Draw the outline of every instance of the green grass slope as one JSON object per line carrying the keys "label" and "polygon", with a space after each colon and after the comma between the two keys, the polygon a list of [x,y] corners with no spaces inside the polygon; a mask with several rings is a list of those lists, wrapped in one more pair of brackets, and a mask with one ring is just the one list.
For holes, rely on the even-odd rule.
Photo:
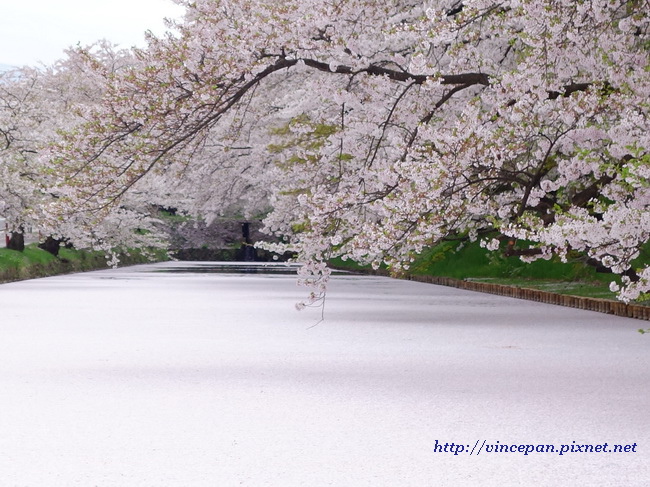
{"label": "green grass slope", "polygon": [[[7,282],[75,272],[80,272],[98,269],[107,268],[107,262],[104,252],[61,248],[58,257],[38,248],[36,244],[30,244],[21,252],[0,247],[0,282]],[[143,252],[135,250],[120,255],[120,265],[128,265],[151,262],[150,255]],[[166,251],[156,251],[151,254],[153,255],[153,260],[167,260]]]}
{"label": "green grass slope", "polygon": [[[580,255],[569,256],[567,262],[562,262],[556,256],[549,260],[541,259],[527,264],[516,256],[506,257],[500,252],[491,252],[481,247],[477,242],[460,244],[457,240],[441,243],[424,251],[411,265],[408,273],[414,275],[427,275],[494,283],[541,290],[562,294],[609,299],[616,299],[615,294],[608,289],[611,281],[621,282],[618,277],[610,273],[597,272],[595,268],[586,264]],[[352,262],[334,259],[331,265],[352,270],[369,269]],[[641,257],[635,262],[637,266],[649,261],[650,245],[646,245]]]}

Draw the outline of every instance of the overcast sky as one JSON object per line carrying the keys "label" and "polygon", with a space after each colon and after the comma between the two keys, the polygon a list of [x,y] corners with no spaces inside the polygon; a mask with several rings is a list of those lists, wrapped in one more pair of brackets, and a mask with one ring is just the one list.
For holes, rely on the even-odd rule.
{"label": "overcast sky", "polygon": [[165,31],[163,18],[180,18],[184,10],[170,0],[0,0],[0,64],[19,66],[24,65],[50,64],[63,57],[63,50],[78,43],[85,45],[104,38],[123,47],[144,46],[144,32],[148,29],[159,35]]}

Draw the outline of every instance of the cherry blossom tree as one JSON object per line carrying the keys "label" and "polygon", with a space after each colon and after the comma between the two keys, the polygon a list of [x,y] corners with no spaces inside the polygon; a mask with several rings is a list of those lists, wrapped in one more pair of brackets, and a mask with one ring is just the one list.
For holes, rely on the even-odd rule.
{"label": "cherry blossom tree", "polygon": [[33,163],[36,150],[34,141],[41,137],[39,128],[43,120],[43,112],[39,112],[41,116],[35,115],[37,71],[27,68],[21,71],[4,72],[0,77],[0,137],[2,141],[0,148],[0,211],[8,218],[8,229],[11,235],[10,247],[21,251],[24,246],[21,230],[27,222],[25,211],[38,197],[36,178],[37,171]]}
{"label": "cherry blossom tree", "polygon": [[650,268],[634,264],[650,232],[649,185],[650,2],[641,0],[445,0],[435,2],[350,0],[330,1],[177,0],[187,8],[186,19],[164,38],[150,36],[148,49],[135,51],[138,62],[112,76],[103,103],[86,114],[85,124],[70,132],[53,151],[53,163],[62,176],[63,207],[90,213],[120,204],[126,196],[184,198],[188,210],[210,216],[233,204],[259,209],[270,205],[265,228],[286,240],[269,248],[295,250],[306,264],[304,279],[315,287],[310,300],[321,297],[328,274],[325,262],[336,255],[377,266],[384,262],[396,270],[404,269],[421,250],[449,236],[480,240],[488,249],[531,259],[582,253],[588,261],[622,275],[621,299],[629,300],[650,289]]}
{"label": "cherry blossom tree", "polygon": [[56,254],[58,243],[64,239],[83,247],[93,245],[108,250],[118,244],[138,243],[142,245],[151,243],[152,238],[143,238],[142,231],[151,227],[144,213],[127,209],[128,201],[102,215],[70,211],[63,220],[60,214],[53,215],[50,210],[63,195],[52,189],[60,178],[55,166],[50,164],[47,147],[59,139],[61,131],[82,123],[87,110],[102,99],[108,81],[114,73],[129,62],[129,52],[116,50],[109,43],[102,41],[93,46],[69,50],[66,58],[51,66],[25,67],[3,73],[0,83],[0,198],[1,211],[7,219],[12,234],[19,238],[25,226],[36,228],[52,245],[48,249]]}

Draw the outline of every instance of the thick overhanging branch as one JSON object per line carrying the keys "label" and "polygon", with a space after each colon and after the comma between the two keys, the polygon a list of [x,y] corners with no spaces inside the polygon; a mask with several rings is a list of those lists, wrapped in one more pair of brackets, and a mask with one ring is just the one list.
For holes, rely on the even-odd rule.
{"label": "thick overhanging branch", "polygon": [[[356,69],[346,65],[331,65],[325,62],[307,58],[292,60],[281,58],[278,60],[285,68],[301,62],[310,67],[325,72],[336,74],[356,75],[363,73],[374,76],[384,76],[394,81],[409,82],[416,84],[423,84],[430,80],[438,80],[441,85],[450,85],[459,86],[463,89],[476,85],[490,86],[491,76],[486,73],[476,72],[436,75],[438,74],[415,74],[402,70],[393,69],[375,64],[370,65],[364,68]],[[552,100],[562,97],[567,97],[574,93],[584,91],[590,88],[594,83],[572,83],[563,87],[563,91],[548,91],[548,98]],[[516,103],[512,100],[511,104]]]}
{"label": "thick overhanging branch", "polygon": [[615,180],[615,176],[604,175],[596,181],[591,185],[579,192],[574,195],[571,201],[572,205],[579,207],[586,205],[590,200],[597,197],[601,192],[603,187]]}
{"label": "thick overhanging branch", "polygon": [[391,80],[405,82],[412,82],[416,84],[424,84],[427,80],[438,79],[442,85],[473,85],[480,84],[485,86],[489,85],[489,75],[485,73],[467,73],[448,75],[421,75],[413,74],[403,70],[390,69],[380,65],[372,64],[364,68],[357,69],[344,65],[339,65],[333,66],[328,63],[312,59],[302,59],[295,60],[295,63],[302,61],[305,65],[324,72],[339,74],[355,75],[363,73],[375,76],[384,76]]}
{"label": "thick overhanging branch", "polygon": [[[548,100],[555,100],[561,97],[568,97],[574,93],[588,90],[589,88],[593,86],[593,83],[572,83],[564,86],[562,91],[547,90]],[[506,105],[506,107],[512,107],[517,103],[517,99],[511,99]]]}
{"label": "thick overhanging branch", "polygon": [[556,91],[548,91],[548,98],[552,100],[556,99],[560,97],[567,97],[576,92],[585,91],[592,86],[592,83],[573,83],[565,86],[562,92]]}

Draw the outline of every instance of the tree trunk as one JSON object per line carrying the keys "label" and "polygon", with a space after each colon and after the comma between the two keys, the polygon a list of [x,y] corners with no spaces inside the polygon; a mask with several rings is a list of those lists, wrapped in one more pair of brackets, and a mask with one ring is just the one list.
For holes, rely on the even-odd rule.
{"label": "tree trunk", "polygon": [[250,222],[242,222],[242,233],[243,241],[240,249],[239,256],[240,261],[252,262],[257,260],[256,250],[251,241],[250,236]]}
{"label": "tree trunk", "polygon": [[25,247],[24,236],[23,232],[17,231],[11,231],[9,239],[7,243],[7,248],[12,250],[23,251]]}
{"label": "tree trunk", "polygon": [[48,236],[45,241],[39,244],[38,247],[50,253],[55,256],[58,256],[61,242],[61,240],[53,238],[52,236]]}

